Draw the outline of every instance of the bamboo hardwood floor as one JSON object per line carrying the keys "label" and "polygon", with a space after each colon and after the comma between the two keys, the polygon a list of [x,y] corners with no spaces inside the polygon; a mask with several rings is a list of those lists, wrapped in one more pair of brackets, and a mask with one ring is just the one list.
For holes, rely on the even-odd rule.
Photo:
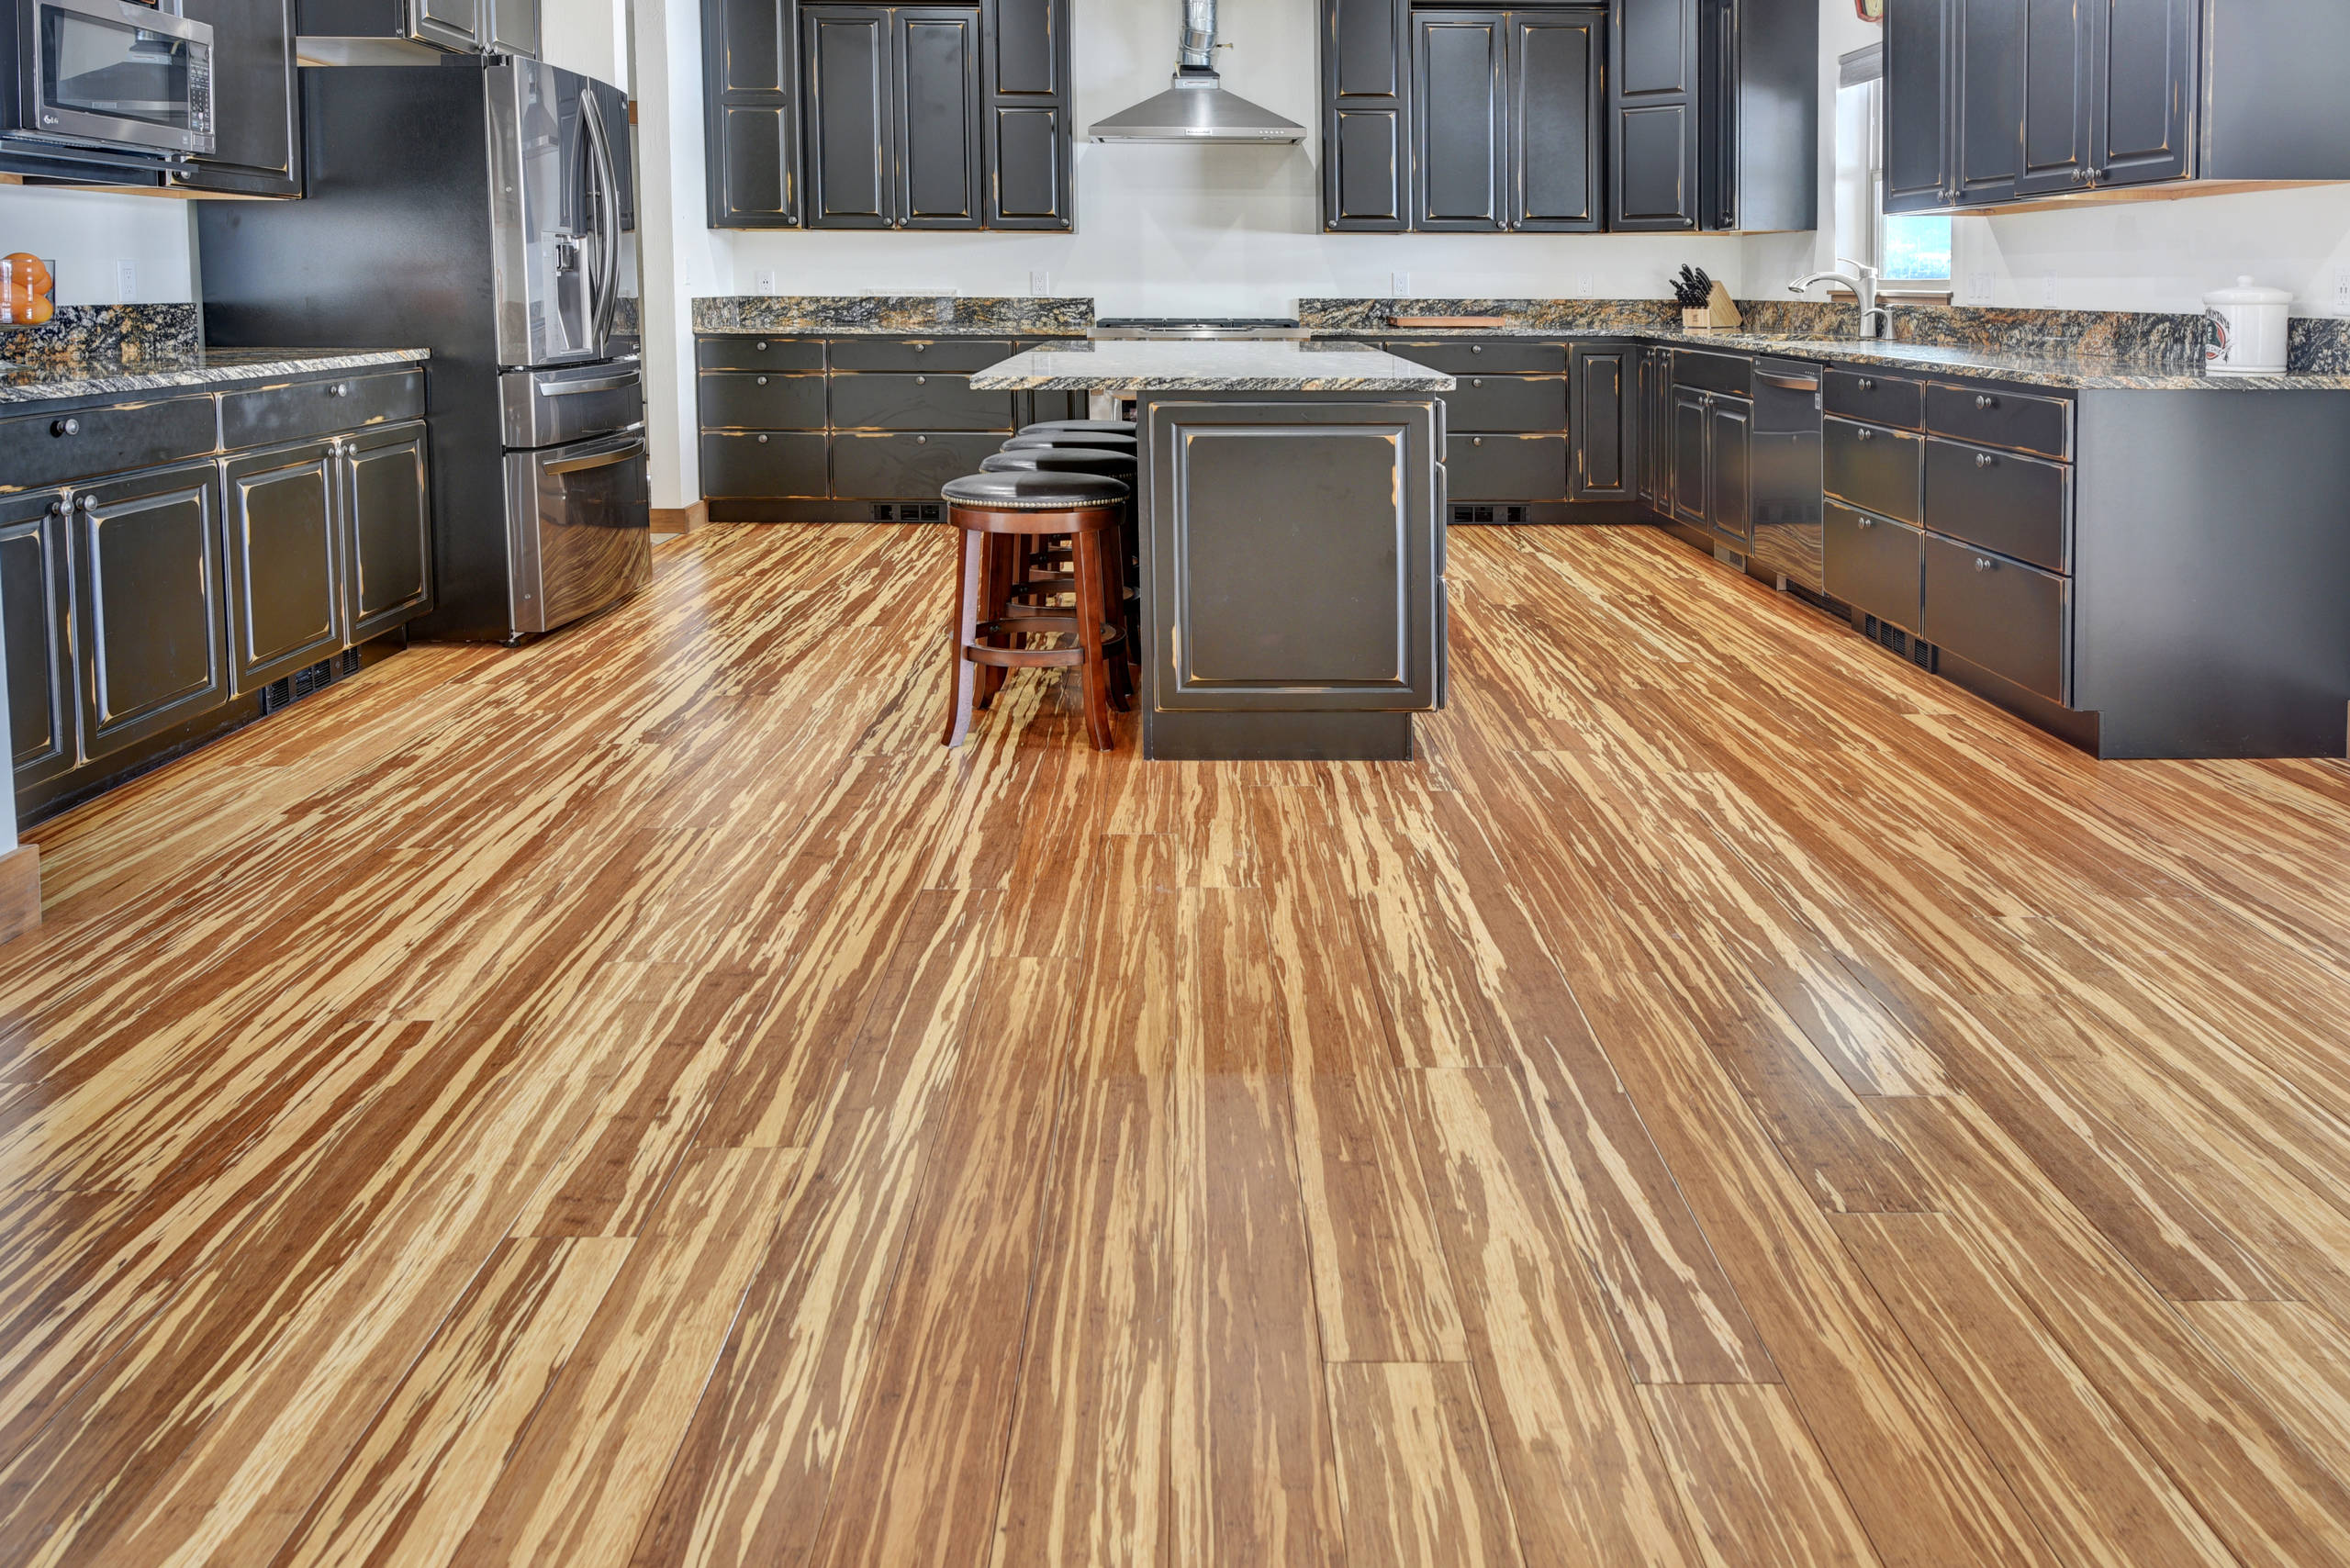
{"label": "bamboo hardwood floor", "polygon": [[939,747],[951,539],[941,529],[712,527],[664,548],[639,600],[527,651],[421,646],[40,830],[48,922],[0,958],[0,1563],[96,1565],[1326,1565],[2307,1567],[2350,1563],[2350,778],[2344,763],[2097,765],[1650,531],[1518,529],[1454,534],[1455,696],[1413,765],[1154,765],[1088,749],[1075,704],[1042,672],[1016,676],[964,749]]}

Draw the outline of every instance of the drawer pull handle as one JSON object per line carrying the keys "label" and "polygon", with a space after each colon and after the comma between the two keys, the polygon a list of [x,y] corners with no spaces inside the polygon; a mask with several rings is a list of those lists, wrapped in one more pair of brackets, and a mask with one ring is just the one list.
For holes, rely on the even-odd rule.
{"label": "drawer pull handle", "polygon": [[917,353],[926,353],[927,347],[927,343],[918,342],[913,345],[913,351]]}
{"label": "drawer pull handle", "polygon": [[1874,438],[1874,431],[1865,428],[1862,428],[1856,431],[1856,439],[1863,442],[1871,441]]}
{"label": "drawer pull handle", "polygon": [[917,386],[925,386],[927,379],[926,375],[916,375],[914,379]]}
{"label": "drawer pull handle", "polygon": [[761,434],[756,436],[755,440],[758,444],[767,444],[769,440],[768,436],[765,434]]}
{"label": "drawer pull handle", "polygon": [[762,386],[768,385],[768,377],[765,375],[760,375],[756,377],[755,384]]}
{"label": "drawer pull handle", "polygon": [[1481,448],[1483,443],[1483,437],[1472,437],[1472,446]]}
{"label": "drawer pull handle", "polygon": [[1993,569],[1994,564],[1988,557],[1977,556],[1974,560],[1975,569],[1979,572],[1986,572]]}
{"label": "drawer pull handle", "polygon": [[1473,344],[1471,347],[1472,354],[1482,354],[1483,346]]}
{"label": "drawer pull handle", "polygon": [[767,350],[770,345],[766,342],[758,342],[755,345],[757,352],[764,352]]}
{"label": "drawer pull handle", "polygon": [[1988,468],[1994,465],[1995,459],[1992,454],[1986,453],[1977,453],[1975,459],[1975,465],[1978,468]]}
{"label": "drawer pull handle", "polygon": [[95,511],[96,505],[95,498],[89,495],[82,495],[75,499],[75,508],[85,515]]}
{"label": "drawer pull handle", "polygon": [[53,519],[62,519],[67,513],[68,508],[64,499],[61,498],[50,500],[47,508],[47,515]]}
{"label": "drawer pull handle", "polygon": [[1472,387],[1482,387],[1483,384],[1482,378],[1472,377],[1471,384]]}
{"label": "drawer pull handle", "polygon": [[349,385],[342,383],[331,385],[328,389],[329,396],[336,398],[347,397],[349,390]]}
{"label": "drawer pull handle", "polygon": [[78,435],[82,430],[77,419],[67,418],[55,420],[51,426],[52,437],[69,437]]}
{"label": "drawer pull handle", "polygon": [[919,435],[915,437],[917,444],[927,444],[928,437],[925,435]]}
{"label": "drawer pull handle", "polygon": [[1875,520],[1865,517],[1862,517],[1857,520],[1858,528],[1863,531],[1873,529],[1875,525]]}
{"label": "drawer pull handle", "polygon": [[1857,384],[1860,390],[1864,393],[1874,391],[1877,385],[1873,378],[1863,376],[1859,379]]}
{"label": "drawer pull handle", "polygon": [[1987,394],[1978,394],[1975,400],[1976,408],[1980,410],[1986,410],[1996,406],[1997,398]]}

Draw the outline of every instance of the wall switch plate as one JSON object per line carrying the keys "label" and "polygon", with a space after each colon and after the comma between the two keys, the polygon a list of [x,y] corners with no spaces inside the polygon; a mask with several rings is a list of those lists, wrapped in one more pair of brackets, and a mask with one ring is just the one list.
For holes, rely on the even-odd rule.
{"label": "wall switch plate", "polygon": [[2342,268],[2334,271],[2333,286],[2333,308],[2338,314],[2350,315],[2350,268]]}
{"label": "wall switch plate", "polygon": [[137,301],[139,289],[137,263],[134,259],[124,258],[118,260],[118,298],[119,303],[132,303]]}
{"label": "wall switch plate", "polygon": [[1029,292],[1034,297],[1049,297],[1052,291],[1050,272],[1044,270],[1032,270],[1029,275]]}
{"label": "wall switch plate", "polygon": [[1968,274],[1966,280],[1965,303],[1971,306],[1988,307],[1993,303],[1995,286],[1993,274],[1986,272],[1975,272]]}
{"label": "wall switch plate", "polygon": [[755,291],[761,296],[774,295],[777,287],[777,272],[771,268],[762,268],[755,272]]}
{"label": "wall switch plate", "polygon": [[1412,295],[1412,274],[1407,272],[1395,272],[1391,274],[1391,297],[1399,299],[1409,298]]}

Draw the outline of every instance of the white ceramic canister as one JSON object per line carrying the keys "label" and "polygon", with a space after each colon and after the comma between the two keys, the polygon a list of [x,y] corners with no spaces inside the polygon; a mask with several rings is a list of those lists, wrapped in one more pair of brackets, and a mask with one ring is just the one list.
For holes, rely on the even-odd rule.
{"label": "white ceramic canister", "polygon": [[2251,276],[2239,276],[2234,286],[2209,293],[2204,300],[2210,323],[2206,368],[2213,375],[2283,375],[2287,372],[2290,291],[2258,286]]}

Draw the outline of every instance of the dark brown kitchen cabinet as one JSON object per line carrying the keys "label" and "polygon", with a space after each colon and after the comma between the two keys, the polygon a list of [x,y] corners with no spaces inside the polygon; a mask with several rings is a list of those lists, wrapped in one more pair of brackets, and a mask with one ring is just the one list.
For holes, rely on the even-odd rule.
{"label": "dark brown kitchen cabinet", "polygon": [[1611,104],[1609,228],[1628,231],[1695,230],[1699,227],[1701,0],[1624,0],[1617,8],[1611,52],[1614,73]]}
{"label": "dark brown kitchen cabinet", "polygon": [[1566,7],[1548,12],[1513,12],[1508,15],[1507,99],[1511,228],[1522,231],[1596,231],[1604,226],[1605,11]]}
{"label": "dark brown kitchen cabinet", "polygon": [[1953,54],[1950,89],[1956,116],[1953,144],[1951,199],[1962,204],[1992,203],[2012,199],[2018,188],[2026,0],[1949,0]]}
{"label": "dark brown kitchen cabinet", "polygon": [[1409,0],[1322,0],[1321,51],[1324,113],[1323,206],[1326,230],[1400,232],[1410,227],[1409,184],[1413,162],[1407,147],[1414,65],[1410,45],[1412,17]]}
{"label": "dark brown kitchen cabinet", "polygon": [[1602,225],[1602,10],[1562,8],[1539,11],[1425,11],[1415,13],[1415,228],[1433,231],[1596,231]]}
{"label": "dark brown kitchen cabinet", "polygon": [[1748,398],[1677,384],[1671,388],[1669,420],[1671,516],[1743,543],[1751,535],[1751,463],[1752,405]]}
{"label": "dark brown kitchen cabinet", "polygon": [[2081,0],[2092,19],[2092,87],[2088,98],[2089,183],[2098,187],[2175,180],[2190,173],[2190,97],[2196,90],[2199,0]]}
{"label": "dark brown kitchen cabinet", "polygon": [[214,32],[215,150],[196,156],[167,176],[177,189],[250,196],[296,196],[300,195],[300,121],[295,92],[295,0],[184,0],[184,15],[210,26]]}
{"label": "dark brown kitchen cabinet", "polygon": [[2057,194],[2083,188],[2083,171],[2094,164],[2088,153],[2092,9],[2084,0],[2024,0],[2025,31],[2017,61],[2020,68],[2020,148],[2015,192],[2020,197]]}
{"label": "dark brown kitchen cabinet", "polygon": [[1074,227],[1069,0],[988,0],[966,6],[862,6],[787,0],[702,0],[709,222],[714,228],[1002,229],[1066,230]]}
{"label": "dark brown kitchen cabinet", "polygon": [[978,7],[885,7],[811,6],[802,11],[810,186],[809,226],[824,228],[974,229],[981,226],[980,13]]}
{"label": "dark brown kitchen cabinet", "polygon": [[432,609],[430,488],[425,424],[408,421],[339,439],[336,479],[345,642],[364,643]]}
{"label": "dark brown kitchen cabinet", "polygon": [[40,783],[71,768],[76,760],[75,667],[67,532],[71,498],[62,492],[14,496],[0,501],[0,635],[5,635],[9,733],[14,777],[19,785]]}
{"label": "dark brown kitchen cabinet", "polygon": [[221,509],[218,469],[208,461],[91,487],[74,495],[71,521],[77,626],[77,671],[83,753],[94,760],[200,716],[225,701],[230,692],[227,656],[227,598],[221,577]]}
{"label": "dark brown kitchen cabinet", "polygon": [[336,512],[337,446],[330,442],[315,442],[232,458],[222,468],[231,681],[235,690],[249,690],[325,658],[341,646],[342,612],[337,569]]}
{"label": "dark brown kitchen cabinet", "polygon": [[1627,344],[1578,344],[1572,346],[1570,378],[1573,453],[1571,498],[1578,501],[1630,500],[1639,491],[1639,361],[1644,350]]}
{"label": "dark brown kitchen cabinet", "polygon": [[1678,521],[1703,528],[1707,523],[1710,487],[1707,462],[1707,394],[1697,389],[1676,386],[1670,388],[1667,419],[1669,454],[1666,497],[1671,515]]}
{"label": "dark brown kitchen cabinet", "polygon": [[1948,0],[1886,0],[1883,43],[1885,76],[1883,119],[1884,206],[1889,214],[1938,208],[1950,203],[1953,179]]}
{"label": "dark brown kitchen cabinet", "polygon": [[2051,702],[2065,703],[2071,698],[2072,584],[2068,578],[1930,532],[1922,536],[1924,636],[1941,647]]}
{"label": "dark brown kitchen cabinet", "polygon": [[1505,205],[1507,119],[1505,105],[1505,16],[1501,12],[1441,11],[1414,13],[1414,227],[1423,230],[1502,230],[1509,225]]}

